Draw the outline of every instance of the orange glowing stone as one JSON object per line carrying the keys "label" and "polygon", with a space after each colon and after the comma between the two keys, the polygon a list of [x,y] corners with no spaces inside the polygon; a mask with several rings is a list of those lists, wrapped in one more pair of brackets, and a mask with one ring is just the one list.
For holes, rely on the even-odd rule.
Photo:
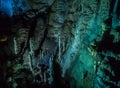
{"label": "orange glowing stone", "polygon": [[7,41],[8,37],[4,35],[5,36],[1,36],[0,38],[0,42],[3,42]]}

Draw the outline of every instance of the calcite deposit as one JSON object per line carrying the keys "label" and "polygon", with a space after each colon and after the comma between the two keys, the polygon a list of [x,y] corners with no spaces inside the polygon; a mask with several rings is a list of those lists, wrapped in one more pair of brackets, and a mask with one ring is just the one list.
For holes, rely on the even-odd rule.
{"label": "calcite deposit", "polygon": [[119,11],[120,5],[120,0],[1,0],[0,3],[0,88],[120,88],[120,79],[119,75],[120,67],[119,69],[120,63],[120,36],[120,9]]}

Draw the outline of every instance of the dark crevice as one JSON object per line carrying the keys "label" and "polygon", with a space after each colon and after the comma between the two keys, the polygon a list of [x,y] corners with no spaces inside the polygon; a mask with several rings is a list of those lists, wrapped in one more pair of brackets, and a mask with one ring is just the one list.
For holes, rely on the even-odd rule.
{"label": "dark crevice", "polygon": [[112,16],[111,12],[112,13],[113,13],[114,7],[116,0],[111,0],[110,7],[110,11],[109,11]]}
{"label": "dark crevice", "polygon": [[[118,4],[116,12],[116,14],[120,17],[120,0],[118,0]],[[119,18],[119,19],[120,19],[120,18]]]}
{"label": "dark crevice", "polygon": [[[40,50],[43,50],[41,48],[46,38],[47,38],[48,28],[46,27],[44,32],[44,36],[41,41],[39,45],[39,47],[35,52],[35,56],[37,56],[40,52]],[[45,22],[47,26],[48,21],[46,20]],[[46,19],[47,19],[47,18],[46,17]]]}
{"label": "dark crevice", "polygon": [[119,54],[120,52],[119,48],[120,48],[119,44],[120,46],[120,41],[114,43],[113,41],[114,39],[114,35],[112,35],[110,34],[110,30],[109,30],[105,31],[105,32],[101,41],[96,43],[98,52],[100,52],[104,51],[105,52],[110,51],[116,53],[114,54]]}

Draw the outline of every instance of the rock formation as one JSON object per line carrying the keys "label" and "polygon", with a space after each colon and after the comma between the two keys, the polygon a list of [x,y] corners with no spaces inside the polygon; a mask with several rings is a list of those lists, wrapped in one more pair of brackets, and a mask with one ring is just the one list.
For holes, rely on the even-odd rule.
{"label": "rock formation", "polygon": [[0,77],[0,88],[63,88],[120,88],[120,82],[119,71],[120,61],[120,52],[119,48],[120,40],[119,34],[120,30],[120,9],[119,11],[120,4],[120,0],[1,0],[0,5],[0,72],[1,70]]}

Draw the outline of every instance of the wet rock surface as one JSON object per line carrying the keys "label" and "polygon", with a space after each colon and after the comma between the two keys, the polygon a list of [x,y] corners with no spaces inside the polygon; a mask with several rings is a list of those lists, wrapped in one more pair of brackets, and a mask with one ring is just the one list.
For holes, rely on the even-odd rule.
{"label": "wet rock surface", "polygon": [[0,75],[0,88],[63,88],[119,88],[120,86],[119,68],[120,62],[119,63],[120,52],[119,48],[120,40],[119,36],[120,22],[120,13],[118,9],[120,5],[118,0],[36,0],[15,0],[7,1],[8,7],[3,0],[0,9],[0,67],[1,72]]}

